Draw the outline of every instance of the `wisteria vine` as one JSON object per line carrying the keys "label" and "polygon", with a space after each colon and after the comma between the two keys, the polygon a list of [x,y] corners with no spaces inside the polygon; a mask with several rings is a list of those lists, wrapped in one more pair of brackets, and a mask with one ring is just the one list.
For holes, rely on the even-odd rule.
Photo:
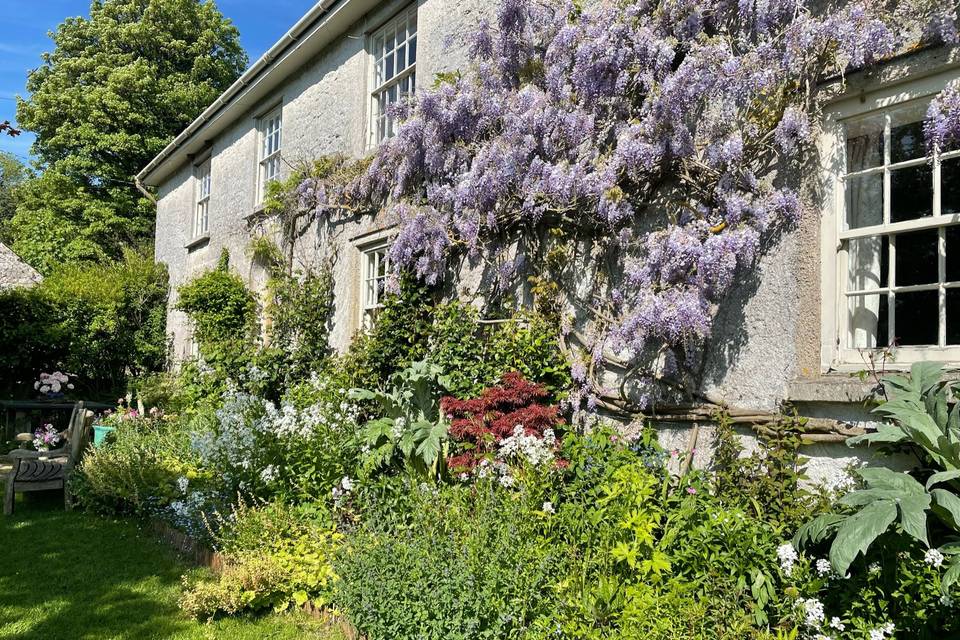
{"label": "wisteria vine", "polygon": [[[400,224],[390,252],[393,269],[410,271],[430,284],[445,279],[456,255],[492,264],[517,237],[541,238],[543,228],[564,229],[563,243],[590,238],[589,265],[577,271],[594,282],[588,293],[569,294],[570,313],[591,326],[585,335],[565,329],[581,349],[572,369],[581,389],[575,397],[592,407],[616,394],[600,385],[601,372],[611,361],[639,381],[630,401],[636,406],[647,406],[666,382],[689,382],[697,369],[719,305],[741,269],[754,263],[772,236],[795,223],[804,208],[795,183],[788,178],[800,167],[815,130],[816,88],[825,78],[875,63],[919,42],[957,42],[955,6],[942,0],[860,1],[817,12],[804,0],[628,0],[599,2],[503,0],[493,24],[483,23],[469,41],[471,67],[446,77],[394,112],[403,123],[395,137],[381,145],[366,173],[339,187],[308,180],[300,186],[304,203],[319,214],[365,201],[387,208]],[[945,140],[960,130],[960,100],[952,93],[933,104],[928,129]]]}

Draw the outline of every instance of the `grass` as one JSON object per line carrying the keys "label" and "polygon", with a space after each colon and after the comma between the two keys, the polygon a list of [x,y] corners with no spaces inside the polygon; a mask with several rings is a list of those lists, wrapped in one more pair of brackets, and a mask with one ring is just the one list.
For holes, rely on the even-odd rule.
{"label": "grass", "polygon": [[285,640],[289,639],[342,640],[341,636],[327,630],[321,622],[296,614],[218,620],[205,625],[184,617],[176,605],[181,591],[181,575],[190,570],[176,554],[141,530],[133,520],[107,519],[90,514],[62,511],[62,493],[19,495],[14,517],[0,516],[0,640],[65,640],[174,639]]}

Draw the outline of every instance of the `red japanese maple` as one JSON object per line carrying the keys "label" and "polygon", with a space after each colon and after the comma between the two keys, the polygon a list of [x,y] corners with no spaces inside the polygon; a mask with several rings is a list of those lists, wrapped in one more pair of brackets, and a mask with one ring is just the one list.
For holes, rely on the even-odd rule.
{"label": "red japanese maple", "polygon": [[454,440],[470,445],[470,451],[448,458],[448,468],[456,470],[470,470],[489,452],[495,450],[500,441],[511,436],[519,424],[527,435],[536,435],[542,437],[546,429],[556,429],[564,424],[556,405],[543,404],[549,394],[543,385],[528,381],[519,372],[504,373],[499,385],[486,388],[478,398],[463,400],[452,397],[444,397],[441,401],[441,409],[451,421],[449,433]]}

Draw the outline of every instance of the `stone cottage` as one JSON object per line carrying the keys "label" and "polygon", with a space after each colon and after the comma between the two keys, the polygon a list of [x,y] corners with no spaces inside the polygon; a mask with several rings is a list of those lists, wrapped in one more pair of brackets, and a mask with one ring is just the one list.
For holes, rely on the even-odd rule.
{"label": "stone cottage", "polygon": [[22,261],[16,253],[0,241],[0,290],[31,286],[41,281],[42,277],[34,268]]}
{"label": "stone cottage", "polygon": [[[810,475],[824,475],[831,461],[851,454],[837,443],[845,432],[870,424],[862,402],[873,385],[852,375],[865,368],[864,350],[882,349],[897,340],[896,367],[920,360],[960,363],[960,225],[960,155],[958,151],[927,158],[919,128],[929,100],[960,75],[958,49],[936,48],[916,51],[846,78],[846,87],[827,104],[819,146],[820,166],[807,178],[819,196],[820,216],[808,216],[760,261],[759,270],[737,288],[717,319],[708,365],[707,395],[753,414],[774,411],[787,400],[803,415],[838,425],[839,431],[816,440],[807,453],[816,460]],[[441,72],[458,69],[465,61],[465,46],[449,36],[467,32],[494,8],[479,0],[322,0],[137,176],[139,181],[158,190],[156,257],[169,266],[172,290],[215,264],[222,248],[231,250],[231,264],[257,288],[265,277],[249,259],[249,221],[261,213],[267,182],[287,175],[293,166],[333,152],[363,157],[394,130],[385,107]],[[316,250],[337,252],[332,346],[342,349],[375,313],[392,228],[372,215],[340,226],[335,235],[315,233]],[[190,326],[171,305],[167,323],[179,356],[190,352]],[[669,432],[681,444],[689,442],[685,428]]]}

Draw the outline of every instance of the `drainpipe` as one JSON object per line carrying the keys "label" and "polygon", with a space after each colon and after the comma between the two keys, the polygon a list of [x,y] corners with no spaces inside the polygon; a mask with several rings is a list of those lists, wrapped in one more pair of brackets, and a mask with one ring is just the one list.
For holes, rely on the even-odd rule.
{"label": "drainpipe", "polygon": [[157,205],[157,201],[155,197],[143,184],[139,176],[134,176],[134,183],[137,189],[155,206]]}

